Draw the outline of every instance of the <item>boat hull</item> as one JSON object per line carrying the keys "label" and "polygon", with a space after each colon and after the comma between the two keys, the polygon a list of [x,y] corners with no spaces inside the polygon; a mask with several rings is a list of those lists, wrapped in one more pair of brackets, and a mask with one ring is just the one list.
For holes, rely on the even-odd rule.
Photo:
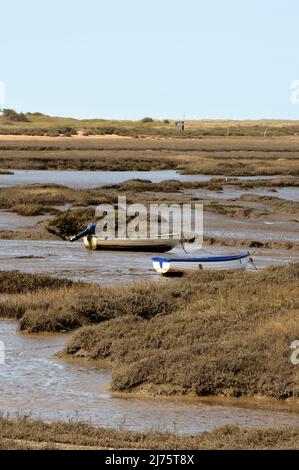
{"label": "boat hull", "polygon": [[250,252],[244,252],[237,255],[230,255],[214,257],[198,258],[168,258],[156,257],[152,259],[154,269],[160,274],[167,274],[180,273],[186,271],[213,270],[241,270],[245,269],[250,259]]}
{"label": "boat hull", "polygon": [[178,239],[159,239],[155,240],[151,239],[102,239],[95,236],[90,236],[88,237],[84,237],[83,240],[85,248],[93,250],[102,250],[129,251],[152,252],[159,252],[163,253],[168,251],[175,247],[181,241]]}

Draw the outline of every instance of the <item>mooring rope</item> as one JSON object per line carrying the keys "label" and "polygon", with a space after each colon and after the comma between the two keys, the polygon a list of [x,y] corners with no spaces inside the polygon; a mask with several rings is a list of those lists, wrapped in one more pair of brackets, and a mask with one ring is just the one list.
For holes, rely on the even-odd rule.
{"label": "mooring rope", "polygon": [[181,245],[184,252],[188,255],[189,254],[186,250],[184,246],[184,242],[185,241],[181,240]]}
{"label": "mooring rope", "polygon": [[252,266],[256,269],[254,270],[258,270],[258,269],[254,262],[252,257],[249,258],[249,263],[253,265]]}

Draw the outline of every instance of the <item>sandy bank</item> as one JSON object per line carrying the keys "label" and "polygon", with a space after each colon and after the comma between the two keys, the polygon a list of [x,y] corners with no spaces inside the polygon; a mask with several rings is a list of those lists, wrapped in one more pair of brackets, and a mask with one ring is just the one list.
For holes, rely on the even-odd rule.
{"label": "sandy bank", "polygon": [[109,135],[111,134],[99,135],[90,135],[86,136],[83,132],[79,131],[77,135],[73,135],[69,137],[61,136],[54,137],[52,136],[40,136],[22,135],[4,134],[0,134],[0,142],[11,141],[19,142],[22,141],[34,141],[38,142],[43,141],[53,142],[71,140],[80,140],[84,141],[95,140],[120,140],[118,139],[126,140],[130,140],[135,139],[135,137],[129,136],[120,136],[115,134]]}

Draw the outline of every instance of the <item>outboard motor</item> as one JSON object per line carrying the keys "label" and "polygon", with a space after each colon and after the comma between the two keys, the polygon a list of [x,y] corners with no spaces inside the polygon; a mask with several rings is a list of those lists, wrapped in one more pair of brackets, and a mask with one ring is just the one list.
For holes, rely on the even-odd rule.
{"label": "outboard motor", "polygon": [[78,234],[71,237],[70,237],[69,241],[72,242],[76,241],[82,238],[87,236],[88,237],[94,235],[95,235],[96,224],[91,224],[88,224],[87,228]]}

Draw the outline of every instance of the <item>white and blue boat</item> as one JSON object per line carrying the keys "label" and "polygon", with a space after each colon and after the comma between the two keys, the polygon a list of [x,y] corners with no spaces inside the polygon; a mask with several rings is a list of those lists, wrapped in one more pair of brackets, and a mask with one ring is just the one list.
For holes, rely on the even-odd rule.
{"label": "white and blue boat", "polygon": [[152,258],[154,269],[160,274],[181,273],[185,271],[212,270],[232,270],[245,269],[251,259],[249,251],[245,251],[238,254],[230,254],[217,256],[197,257],[182,257],[178,258],[172,257],[163,257],[157,256]]}

